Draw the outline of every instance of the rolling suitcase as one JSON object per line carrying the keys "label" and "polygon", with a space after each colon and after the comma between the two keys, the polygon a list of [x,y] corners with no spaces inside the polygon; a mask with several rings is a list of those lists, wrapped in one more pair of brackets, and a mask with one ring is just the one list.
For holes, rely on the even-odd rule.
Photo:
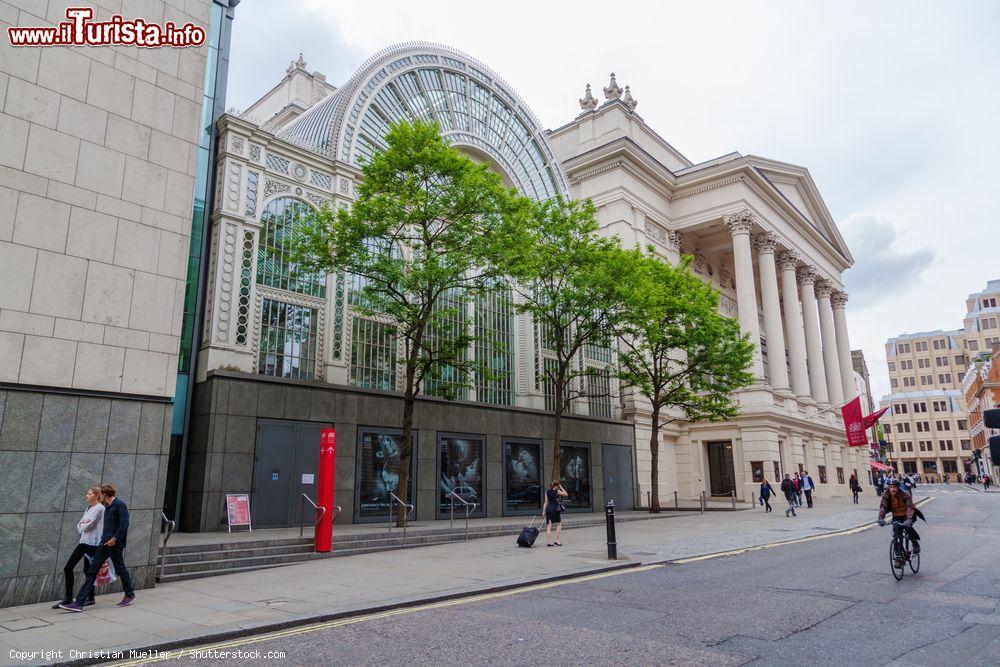
{"label": "rolling suitcase", "polygon": [[532,526],[533,522],[538,517],[532,517],[532,518],[528,526],[522,529],[517,540],[518,547],[531,548],[539,535],[539,529]]}

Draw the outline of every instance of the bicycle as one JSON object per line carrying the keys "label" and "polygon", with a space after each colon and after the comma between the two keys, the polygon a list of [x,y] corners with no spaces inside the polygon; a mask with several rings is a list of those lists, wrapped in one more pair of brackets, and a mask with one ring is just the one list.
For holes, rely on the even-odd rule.
{"label": "bicycle", "polygon": [[919,571],[920,563],[920,554],[911,552],[908,532],[904,530],[902,521],[892,519],[893,535],[890,547],[890,565],[894,578],[898,581],[903,578],[907,564],[915,575]]}

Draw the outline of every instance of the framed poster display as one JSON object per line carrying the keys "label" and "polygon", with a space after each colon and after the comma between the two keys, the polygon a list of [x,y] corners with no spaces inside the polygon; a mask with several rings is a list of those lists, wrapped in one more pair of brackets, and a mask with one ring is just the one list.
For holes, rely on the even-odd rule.
{"label": "framed poster display", "polygon": [[452,504],[454,502],[456,516],[465,517],[466,507],[451,495],[453,491],[462,501],[477,504],[468,515],[472,517],[485,516],[485,437],[481,435],[439,433],[437,458],[438,466],[438,501],[437,514],[438,518],[450,517]]}
{"label": "framed poster display", "polygon": [[[402,435],[400,430],[390,429],[359,427],[358,432],[355,517],[358,522],[385,520],[388,516],[390,504],[390,492],[399,495]],[[416,456],[411,454],[411,465],[409,489],[407,503],[415,505]]]}
{"label": "framed poster display", "polygon": [[592,509],[591,490],[592,486],[591,473],[590,446],[584,443],[566,443],[560,446],[560,480],[569,497],[563,500],[567,511]]}
{"label": "framed poster display", "polygon": [[505,440],[503,447],[504,480],[503,515],[526,515],[540,512],[542,495],[541,481],[542,459],[541,442],[525,440]]}

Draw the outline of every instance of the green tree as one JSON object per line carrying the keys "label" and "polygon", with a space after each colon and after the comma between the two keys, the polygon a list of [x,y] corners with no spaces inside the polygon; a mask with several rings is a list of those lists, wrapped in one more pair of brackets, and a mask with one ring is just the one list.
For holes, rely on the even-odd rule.
{"label": "green tree", "polygon": [[521,245],[510,246],[508,263],[513,277],[513,288],[521,298],[516,306],[519,312],[529,313],[539,332],[538,341],[545,351],[537,372],[548,396],[547,407],[554,414],[554,446],[551,479],[559,479],[562,418],[574,400],[588,395],[586,377],[597,372],[578,361],[586,345],[609,346],[628,302],[625,296],[634,265],[617,238],[600,238],[593,203],[557,199],[533,203],[534,214],[528,229],[517,237]]}
{"label": "green tree", "polygon": [[[302,270],[353,273],[359,286],[353,302],[360,313],[389,319],[403,347],[397,365],[403,380],[402,446],[397,496],[407,502],[413,445],[413,417],[416,399],[428,380],[438,380],[439,394],[450,399],[457,388],[466,384],[473,365],[466,353],[473,338],[465,314],[470,299],[495,285],[502,273],[495,251],[504,245],[499,239],[516,227],[521,200],[505,188],[499,175],[483,164],[477,164],[446,143],[437,124],[417,121],[392,125],[385,138],[387,147],[362,166],[363,177],[354,206],[334,212],[326,208],[310,217],[296,241],[294,257]],[[401,514],[398,521],[401,526],[406,518]]]}
{"label": "green tree", "polygon": [[741,332],[737,321],[719,314],[719,293],[690,272],[690,257],[685,257],[679,265],[673,266],[650,254],[645,256],[638,250],[633,250],[641,268],[629,294],[629,306],[618,330],[619,348],[619,378],[650,402],[652,411],[650,445],[652,471],[650,512],[660,512],[658,489],[659,432],[664,425],[680,420],[695,421],[721,421],[733,419],[740,413],[734,401],[734,391],[753,383],[750,370],[755,346]]}

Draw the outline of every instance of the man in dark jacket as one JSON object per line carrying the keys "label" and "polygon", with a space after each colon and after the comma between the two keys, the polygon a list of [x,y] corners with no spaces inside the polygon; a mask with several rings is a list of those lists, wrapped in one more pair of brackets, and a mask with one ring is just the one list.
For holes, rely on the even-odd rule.
{"label": "man in dark jacket", "polygon": [[102,501],[106,507],[104,515],[103,533],[98,548],[91,561],[91,566],[87,571],[86,581],[78,593],[75,601],[67,604],[60,604],[59,608],[79,613],[84,610],[84,602],[93,595],[96,579],[105,561],[110,560],[114,566],[116,575],[121,579],[124,591],[124,598],[115,606],[122,607],[131,605],[136,598],[130,574],[123,559],[123,553],[126,545],[129,522],[129,514],[126,504],[117,498],[114,486],[106,484],[101,487]]}
{"label": "man in dark jacket", "polygon": [[913,553],[920,553],[919,535],[912,526],[916,516],[922,516],[913,501],[911,494],[901,489],[899,480],[894,479],[890,483],[888,489],[881,499],[878,520],[879,526],[884,526],[886,513],[891,513],[893,520],[900,521],[904,530],[907,531],[913,547]]}
{"label": "man in dark jacket", "polygon": [[795,484],[787,473],[786,473],[782,482],[780,488],[788,503],[788,506],[786,510],[786,517],[796,515],[795,510],[795,504],[797,497]]}

